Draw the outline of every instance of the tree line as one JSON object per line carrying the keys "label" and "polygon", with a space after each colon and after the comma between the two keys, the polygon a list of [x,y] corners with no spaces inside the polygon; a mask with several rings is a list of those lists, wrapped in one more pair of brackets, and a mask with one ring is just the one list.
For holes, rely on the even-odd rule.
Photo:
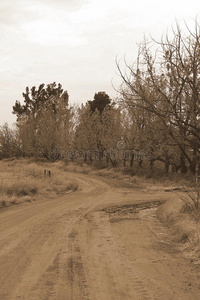
{"label": "tree line", "polygon": [[125,71],[120,61],[115,62],[122,80],[122,84],[118,89],[118,97],[112,100],[105,92],[97,92],[93,99],[80,106],[70,106],[68,92],[63,90],[61,84],[52,83],[46,86],[42,84],[38,87],[27,88],[23,95],[23,105],[18,100],[13,107],[13,112],[17,118],[15,130],[10,128],[6,123],[0,129],[0,157],[17,156],[36,156],[51,159],[51,153],[56,150],[57,154],[56,159],[62,159],[68,150],[68,159],[77,160],[76,152],[85,163],[96,164],[103,166],[122,166],[132,168],[140,168],[147,167],[152,170],[156,164],[162,165],[165,172],[199,173],[200,155],[200,27],[196,20],[193,32],[186,26],[186,32],[181,30],[177,23],[171,34],[163,37],[158,41],[145,39],[138,47],[138,55],[136,63],[130,65],[125,60]]}

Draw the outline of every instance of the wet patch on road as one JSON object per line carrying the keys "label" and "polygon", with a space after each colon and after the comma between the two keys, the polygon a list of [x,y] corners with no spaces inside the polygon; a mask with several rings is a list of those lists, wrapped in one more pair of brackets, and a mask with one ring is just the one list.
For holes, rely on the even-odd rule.
{"label": "wet patch on road", "polygon": [[106,208],[101,211],[103,211],[108,214],[109,214],[109,218],[110,222],[117,222],[125,220],[131,220],[138,219],[138,214],[145,210],[156,210],[159,205],[163,204],[163,201],[151,201],[153,202],[148,202],[136,204],[120,205],[119,205],[112,207]]}

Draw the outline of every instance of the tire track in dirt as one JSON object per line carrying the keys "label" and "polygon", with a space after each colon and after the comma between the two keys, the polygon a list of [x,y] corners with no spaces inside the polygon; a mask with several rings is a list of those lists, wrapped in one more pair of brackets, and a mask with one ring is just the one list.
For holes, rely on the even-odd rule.
{"label": "tire track in dirt", "polygon": [[78,234],[74,229],[69,236],[70,239],[69,242],[70,257],[68,259],[68,279],[70,283],[71,293],[71,295],[70,300],[79,299],[89,300],[89,295],[87,281],[86,279],[84,267],[82,259],[80,246],[79,241],[77,237]]}
{"label": "tire track in dirt", "polygon": [[[87,289],[89,286],[90,295],[90,299],[105,299],[109,300],[120,299],[154,300],[158,299],[154,295],[145,281],[145,277],[136,270],[134,268],[130,262],[119,248],[113,237],[108,216],[103,212],[95,212],[88,215],[86,219],[81,222],[79,229],[79,235],[76,231],[76,238],[80,240],[80,244],[85,247],[81,249],[82,260],[86,267],[84,276],[87,281]],[[87,237],[84,242],[82,236]],[[76,300],[79,300],[77,296]],[[88,299],[87,297],[82,299]],[[80,253],[79,258],[80,260]]]}
{"label": "tire track in dirt", "polygon": [[[198,286],[198,279],[195,280],[195,291],[188,290],[184,287],[184,283],[188,277],[186,273],[188,266],[187,262],[182,258],[178,256],[176,250],[170,247],[170,240],[166,229],[156,218],[156,207],[160,202],[125,205],[108,208],[98,211],[92,211],[79,221],[76,225],[73,238],[74,242],[72,249],[73,265],[78,267],[73,267],[72,288],[73,292],[70,299],[76,300],[83,299],[97,300],[101,299],[112,300],[157,300],[166,299],[170,300],[179,299],[199,299],[195,296],[195,292],[199,293]],[[124,224],[134,233],[132,238],[136,241],[129,244],[127,240],[121,239],[123,231],[118,235],[115,234],[115,224],[119,226]],[[81,292],[85,291],[85,295],[81,297]],[[83,285],[79,286],[82,277]],[[82,276],[78,277],[79,271]],[[134,224],[138,225],[134,229]],[[130,233],[127,237],[131,238]]]}
{"label": "tire track in dirt", "polygon": [[[93,206],[97,205],[96,201],[103,199],[108,190],[108,185],[84,176],[80,175],[80,182],[82,189],[75,193],[55,199],[57,200],[52,199],[40,202],[31,203],[9,208],[1,212],[1,225],[0,232],[1,236],[0,245],[0,262],[1,266],[0,275],[1,284],[0,289],[0,300],[23,299],[50,299],[50,297],[57,300],[57,293],[58,289],[57,284],[65,278],[61,275],[63,270],[63,260],[67,262],[66,255],[66,246],[68,249],[68,236],[76,223],[90,210]],[[62,288],[64,292],[60,299],[63,299],[66,288]],[[79,177],[76,173],[76,180],[79,181]],[[66,279],[62,285],[66,286]]]}
{"label": "tire track in dirt", "polygon": [[[104,183],[104,192],[97,186],[91,196],[87,196],[87,203],[82,202],[80,206],[76,206],[76,209],[72,210],[70,214],[67,213],[67,210],[62,212],[62,215],[54,219],[45,229],[49,231],[50,227],[58,229],[57,236],[57,240],[56,244],[50,243],[50,249],[49,253],[45,258],[45,249],[48,249],[45,244],[42,251],[39,256],[43,257],[43,261],[40,267],[44,270],[40,277],[35,277],[29,289],[29,300],[42,299],[65,299],[68,294],[71,300],[72,294],[71,290],[73,286],[71,281],[71,286],[69,289],[69,275],[71,272],[77,282],[81,282],[84,280],[79,281],[81,272],[81,258],[77,261],[78,257],[77,254],[72,253],[74,240],[72,241],[73,232],[76,225],[92,210],[100,203],[105,201],[107,192],[107,189]],[[26,299],[23,292],[25,281],[27,285],[28,283],[25,278],[22,280],[23,286],[15,292],[21,295],[19,299]],[[34,264],[26,273],[25,277],[30,278],[39,266]],[[57,252],[61,252],[57,258],[58,262],[58,267],[54,268],[55,260],[54,259]],[[54,284],[52,284],[51,275],[48,270],[54,269]],[[79,284],[79,290],[81,287],[80,297],[74,299],[82,299],[84,292],[81,284]],[[48,296],[45,291],[44,286],[48,287]],[[51,240],[56,242],[55,233]],[[59,232],[63,235],[58,240]],[[78,280],[76,280],[76,274],[78,274]],[[41,241],[39,241],[38,246],[41,245]],[[99,194],[99,190],[101,190],[100,196]],[[57,248],[59,244],[61,248]],[[69,217],[67,222],[66,217]],[[92,187],[95,187],[94,183]],[[75,268],[76,272],[73,272]]]}

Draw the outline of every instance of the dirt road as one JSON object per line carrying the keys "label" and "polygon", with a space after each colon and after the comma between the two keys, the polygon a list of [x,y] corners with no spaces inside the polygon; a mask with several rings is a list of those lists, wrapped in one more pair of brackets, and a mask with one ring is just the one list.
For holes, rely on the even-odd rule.
{"label": "dirt road", "polygon": [[[80,187],[79,191],[54,199],[38,201],[0,210],[0,299],[41,300],[47,299],[70,300],[109,300],[182,299],[200,299],[199,267],[186,260],[178,250],[171,246],[169,232],[155,217],[157,202],[151,203],[164,197],[161,193],[146,192],[136,189],[115,188],[100,180],[91,178],[85,175],[68,174],[76,179]],[[169,198],[170,193],[166,193]]]}

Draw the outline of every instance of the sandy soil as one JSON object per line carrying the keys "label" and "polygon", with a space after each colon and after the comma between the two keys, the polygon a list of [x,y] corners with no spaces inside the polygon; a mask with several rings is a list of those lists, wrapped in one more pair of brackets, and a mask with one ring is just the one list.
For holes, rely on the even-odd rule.
{"label": "sandy soil", "polygon": [[0,210],[0,299],[41,300],[47,299],[74,300],[113,300],[178,299],[185,300],[200,299],[200,283],[199,266],[186,259],[172,242],[168,230],[156,219],[156,210],[160,200],[162,201],[173,196],[173,192],[145,191],[138,189],[119,188],[97,179],[84,175],[70,174],[70,178],[75,178],[80,187],[79,191],[54,199],[39,201],[11,207]]}

